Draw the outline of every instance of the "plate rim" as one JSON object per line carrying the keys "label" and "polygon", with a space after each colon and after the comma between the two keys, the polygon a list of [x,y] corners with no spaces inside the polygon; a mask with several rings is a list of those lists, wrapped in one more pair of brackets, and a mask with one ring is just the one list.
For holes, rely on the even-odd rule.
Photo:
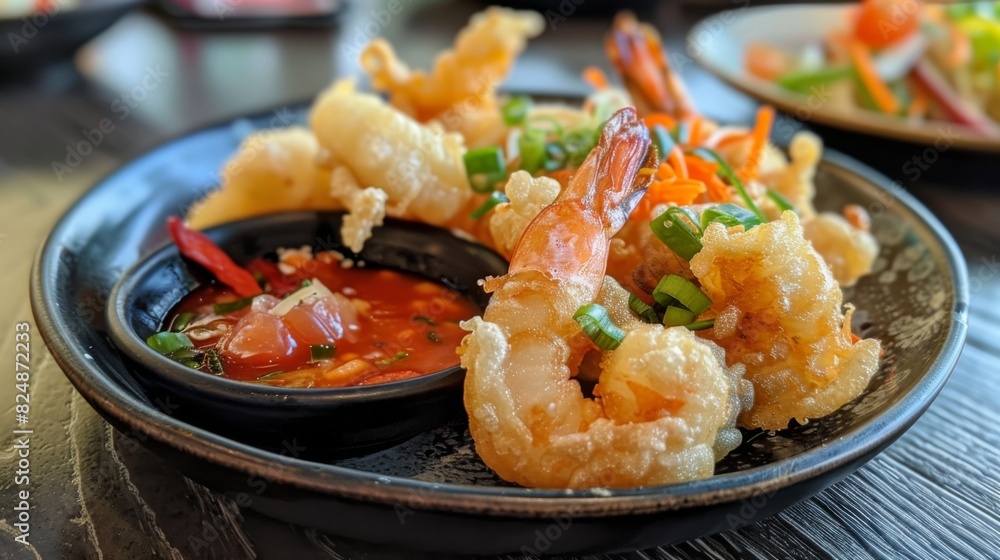
{"label": "plate rim", "polygon": [[929,406],[951,375],[965,342],[969,301],[969,282],[965,261],[954,239],[926,207],[869,166],[827,148],[820,165],[832,165],[862,178],[874,188],[896,199],[925,226],[942,251],[954,288],[948,333],[937,356],[914,386],[893,406],[846,435],[827,444],[764,466],[677,484],[623,489],[571,490],[545,490],[516,487],[480,487],[389,476],[295,458],[254,448],[180,421],[152,407],[138,402],[72,346],[72,334],[62,330],[46,286],[55,276],[66,228],[84,203],[99,192],[102,187],[164,151],[198,136],[222,133],[236,121],[261,119],[271,110],[225,119],[166,140],[104,176],[68,207],[41,244],[34,261],[30,279],[30,300],[36,326],[55,362],[78,391],[101,415],[109,415],[131,429],[131,437],[138,433],[192,457],[235,472],[266,477],[270,481],[333,498],[387,505],[411,503],[416,495],[422,510],[501,517],[540,518],[568,513],[589,518],[661,513],[696,506],[707,506],[772,494],[783,488],[816,477],[881,449],[899,437]]}
{"label": "plate rim", "polygon": [[[801,95],[786,91],[769,82],[731,73],[713,61],[712,57],[706,56],[706,50],[696,46],[696,35],[703,32],[710,32],[709,25],[721,15],[717,13],[701,19],[693,26],[684,39],[685,50],[700,65],[717,78],[758,102],[773,105],[802,123],[813,122],[851,133],[861,133],[876,137],[887,138],[923,147],[933,146],[942,134],[942,127],[952,127],[954,132],[951,147],[984,153],[1000,153],[1000,138],[988,138],[970,131],[964,125],[934,120],[917,127],[899,119],[894,119],[873,111],[861,108],[851,113],[825,107],[813,109],[808,106],[806,98]],[[834,8],[845,11],[851,8],[850,4],[819,3],[815,4],[793,4],[746,7],[739,10],[728,26],[749,15],[761,15],[769,12],[796,11],[817,11]],[[810,118],[804,121],[795,115],[800,108],[810,111]]]}

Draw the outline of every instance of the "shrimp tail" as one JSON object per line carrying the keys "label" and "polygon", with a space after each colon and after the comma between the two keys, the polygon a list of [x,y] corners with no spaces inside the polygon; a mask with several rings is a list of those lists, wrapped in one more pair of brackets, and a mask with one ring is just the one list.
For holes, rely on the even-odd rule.
{"label": "shrimp tail", "polygon": [[625,11],[618,14],[605,41],[605,51],[626,85],[640,114],[663,113],[681,119],[695,116],[699,113],[687,93],[683,83],[670,66],[659,36],[652,27],[639,23],[633,13]]}
{"label": "shrimp tail", "polygon": [[608,241],[624,224],[651,181],[656,164],[656,155],[647,129],[638,117],[633,107],[619,109],[605,124],[598,146],[588,155],[567,186],[551,205],[539,212],[515,246],[509,270],[511,274],[526,270],[540,271],[555,277],[561,272],[575,268],[567,261],[585,257],[587,262],[599,265],[591,273],[603,278]]}

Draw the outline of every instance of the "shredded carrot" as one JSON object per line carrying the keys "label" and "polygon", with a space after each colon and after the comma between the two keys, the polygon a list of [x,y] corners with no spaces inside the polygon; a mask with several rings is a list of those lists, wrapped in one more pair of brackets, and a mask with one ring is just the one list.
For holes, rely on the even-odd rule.
{"label": "shredded carrot", "polygon": [[948,53],[946,59],[947,66],[951,68],[958,68],[967,64],[971,59],[973,50],[972,49],[971,39],[954,25],[949,25],[948,28],[950,44]]}
{"label": "shredded carrot", "polygon": [[655,175],[656,180],[652,182],[640,203],[635,214],[645,219],[652,214],[653,208],[658,205],[667,204],[687,205],[693,203],[700,195],[706,191],[706,187],[703,182],[683,177],[677,172],[669,162],[664,162],[657,169]]}
{"label": "shredded carrot", "polygon": [[643,120],[646,126],[651,130],[657,125],[663,126],[666,130],[668,132],[672,131],[677,125],[676,119],[664,113],[653,113],[644,117]]}
{"label": "shredded carrot", "polygon": [[921,88],[914,88],[914,95],[912,100],[907,109],[907,116],[915,118],[921,118],[926,115],[929,107],[929,98],[925,91]]}
{"label": "shredded carrot", "polygon": [[680,147],[675,144],[668,157],[668,160],[673,167],[677,172],[679,176],[685,179],[689,177],[688,170],[684,154]]}
{"label": "shredded carrot", "polygon": [[850,333],[851,339],[851,345],[855,344],[861,340],[863,339],[852,332]]}
{"label": "shredded carrot", "polygon": [[690,178],[700,181],[706,185],[708,195],[712,201],[720,202],[729,200],[731,196],[729,188],[721,179],[718,174],[719,166],[715,162],[710,162],[693,155],[686,155],[685,160]]}
{"label": "shredded carrot", "polygon": [[859,41],[853,40],[847,43],[849,52],[862,82],[872,97],[877,107],[883,112],[889,114],[896,114],[899,110],[899,103],[885,82],[879,77],[867,47]]}
{"label": "shredded carrot", "polygon": [[589,66],[584,69],[581,77],[595,89],[595,90],[600,91],[607,89],[608,85],[608,81],[605,74],[601,69],[594,66]]}
{"label": "shredded carrot", "polygon": [[749,154],[736,174],[745,182],[756,177],[763,159],[767,142],[771,132],[775,114],[774,110],[771,106],[765,105],[758,110],[755,124],[751,134],[751,144]]}
{"label": "shredded carrot", "polygon": [[701,134],[704,127],[704,120],[699,116],[695,116],[690,122],[690,130],[688,142],[689,146],[697,146],[701,145]]}

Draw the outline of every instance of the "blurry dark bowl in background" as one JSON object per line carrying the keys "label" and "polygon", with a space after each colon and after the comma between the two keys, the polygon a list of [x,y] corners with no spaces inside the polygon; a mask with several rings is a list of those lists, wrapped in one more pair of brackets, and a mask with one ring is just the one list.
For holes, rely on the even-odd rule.
{"label": "blurry dark bowl in background", "polygon": [[146,0],[81,0],[79,4],[71,7],[62,7],[57,0],[51,9],[26,16],[0,18],[0,35],[4,40],[0,41],[0,78],[15,74],[21,74],[51,63],[67,60],[84,44],[108,28],[129,10],[144,3]]}

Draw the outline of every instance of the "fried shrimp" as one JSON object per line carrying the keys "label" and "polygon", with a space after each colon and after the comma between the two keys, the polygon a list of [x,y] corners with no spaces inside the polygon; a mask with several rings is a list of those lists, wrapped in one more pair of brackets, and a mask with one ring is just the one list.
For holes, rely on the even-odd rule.
{"label": "fried shrimp", "polygon": [[516,244],[523,231],[542,209],[552,203],[560,192],[559,182],[547,177],[533,177],[524,170],[513,173],[505,186],[505,192],[510,202],[498,204],[490,218],[489,226],[497,251],[509,259],[512,255]]}
{"label": "fried shrimp", "polygon": [[878,244],[874,237],[867,231],[851,224],[842,216],[825,211],[802,223],[804,235],[827,264],[837,282],[844,287],[853,286],[862,277],[870,273],[878,253]]}
{"label": "fried shrimp", "polygon": [[291,128],[256,133],[246,138],[235,155],[227,162],[222,171],[222,185],[189,209],[187,220],[191,226],[199,229],[235,220],[284,210],[311,209],[341,209],[343,204],[329,193],[330,178],[329,171],[317,165],[321,148],[309,130],[297,127]]}
{"label": "fried shrimp", "polygon": [[381,38],[373,40],[361,53],[361,65],[372,79],[373,89],[389,93],[392,105],[421,122],[437,119],[448,129],[462,132],[471,147],[491,141],[503,128],[494,93],[496,87],[508,73],[518,55],[524,50],[527,40],[540,34],[544,27],[544,21],[539,13],[492,7],[472,17],[468,26],[458,34],[453,49],[439,55],[430,74],[412,70],[398,58],[390,44]]}
{"label": "fried shrimp", "polygon": [[445,224],[463,209],[472,195],[463,163],[464,144],[460,135],[443,131],[438,126],[421,124],[387,105],[377,96],[356,91],[354,81],[344,80],[335,84],[318,98],[310,119],[312,129],[320,146],[350,171],[360,184],[379,188],[387,194],[386,213],[391,216],[417,219],[435,225]]}
{"label": "fried shrimp", "polygon": [[[739,374],[727,368],[713,344],[699,340],[688,329],[645,324],[630,316],[625,292],[604,276],[609,239],[626,220],[629,200],[650,178],[639,169],[654,164],[647,130],[638,123],[633,109],[621,109],[608,121],[599,143],[555,202],[541,211],[520,236],[507,276],[487,280],[484,288],[494,293],[484,316],[462,323],[470,331],[459,350],[467,374],[464,397],[478,454],[504,479],[528,486],[554,488],[618,487],[668,483],[712,475],[716,458],[733,447],[733,424],[741,408],[737,389]],[[593,347],[572,317],[578,308],[599,298],[627,332],[623,343],[602,357],[598,399],[585,398],[573,373],[584,353]]]}
{"label": "fried shrimp", "polygon": [[804,237],[798,219],[793,212],[785,212],[780,219],[743,231],[739,227],[729,231],[719,223],[710,224],[702,237],[703,249],[693,257],[690,264],[704,291],[713,302],[711,312],[716,315],[714,328],[708,336],[724,348],[729,364],[742,363],[747,367],[746,377],[754,384],[754,407],[740,417],[740,425],[747,428],[784,429],[792,418],[802,421],[827,415],[859,395],[878,369],[879,341],[871,339],[852,342],[850,323],[851,308],[842,314],[843,297],[840,289],[826,265]]}
{"label": "fried shrimp", "polygon": [[638,22],[631,12],[621,12],[615,17],[612,27],[605,40],[605,51],[623,80],[640,114],[663,113],[682,119],[698,114],[681,80],[673,71],[663,50],[661,39],[653,27]]}

